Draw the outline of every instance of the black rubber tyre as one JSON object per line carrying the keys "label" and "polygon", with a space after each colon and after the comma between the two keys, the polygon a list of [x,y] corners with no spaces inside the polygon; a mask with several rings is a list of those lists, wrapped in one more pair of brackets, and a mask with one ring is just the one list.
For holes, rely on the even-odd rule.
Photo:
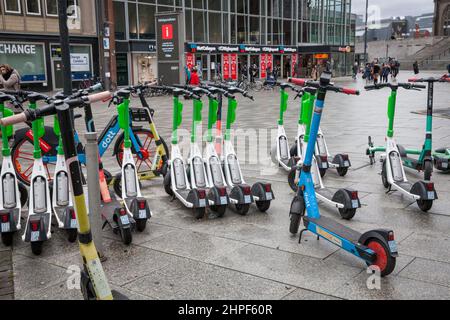
{"label": "black rubber tyre", "polygon": [[342,177],[346,176],[347,172],[348,174],[348,169],[347,167],[343,167],[343,168],[338,167],[337,170],[338,175]]}
{"label": "black rubber tyre", "polygon": [[323,178],[326,174],[328,169],[319,169],[321,177]]}
{"label": "black rubber tyre", "polygon": [[67,234],[67,238],[70,243],[74,243],[77,239],[78,234],[78,230],[76,229],[68,229],[66,230]]}
{"label": "black rubber tyre", "polygon": [[268,211],[266,210],[269,210],[271,203],[271,201],[256,201],[256,205],[259,211],[264,213]]}
{"label": "black rubber tyre", "polygon": [[290,229],[289,227],[290,232],[292,235],[296,235],[298,232],[300,225],[302,216],[299,214],[290,214]]}
{"label": "black rubber tyre", "polygon": [[206,208],[204,207],[202,208],[195,208],[193,209],[194,215],[195,218],[199,220],[204,218],[206,215]]}
{"label": "black rubber tyre", "polygon": [[290,149],[290,156],[293,157],[297,156],[297,143],[296,141],[294,145],[292,145],[292,147]]}
{"label": "black rubber tyre", "polygon": [[243,216],[244,216],[249,212],[250,206],[249,204],[237,204],[235,205],[237,213]]}
{"label": "black rubber tyre", "polygon": [[171,176],[170,171],[169,171],[164,178],[163,184],[164,186],[165,191],[169,196],[173,196],[174,194],[171,188]]}
{"label": "black rubber tyre", "polygon": [[23,183],[19,181],[18,185],[20,196],[21,206],[22,208],[26,206],[27,205],[29,196],[28,195],[28,191],[24,183]]}
{"label": "black rubber tyre", "polygon": [[122,180],[121,182],[122,174],[120,173],[118,173],[115,177],[114,179],[113,188],[114,191],[119,198],[122,198],[122,185],[121,187]]}
{"label": "black rubber tyre", "polygon": [[356,213],[356,209],[339,209],[339,213],[340,213],[342,219],[346,220],[350,220],[354,217]]}
{"label": "black rubber tyre", "polygon": [[143,232],[146,228],[147,223],[147,219],[136,219],[136,228],[138,232]]}
{"label": "black rubber tyre", "polygon": [[104,169],[103,170],[107,184],[110,185],[113,179],[113,178],[112,174],[108,171]]}
{"label": "black rubber tyre", "polygon": [[293,167],[295,168],[292,168],[288,175],[288,182],[291,189],[295,192],[299,191],[298,190],[298,185],[295,181],[296,174],[297,168]]}
{"label": "black rubber tyre", "polygon": [[1,239],[3,244],[8,247],[13,245],[13,233],[1,233]]}
{"label": "black rubber tyre", "polygon": [[43,241],[40,241],[36,242],[31,242],[31,249],[33,254],[38,256],[41,255],[43,248]]}
{"label": "black rubber tyre", "polygon": [[[386,264],[383,269],[380,268],[381,277],[384,277],[390,274],[394,271],[396,264],[396,258],[392,257],[389,250],[383,242],[375,238],[371,238],[366,241],[365,245],[367,246],[377,253],[382,253],[383,257],[382,258],[377,256],[377,260],[373,265],[377,266],[377,262],[379,263],[380,259],[381,259],[385,260],[385,264]],[[367,263],[368,267],[372,264]]]}
{"label": "black rubber tyre", "polygon": [[218,214],[216,215],[220,218],[223,217],[226,211],[227,207],[226,205],[222,205],[220,206],[211,206],[210,209],[214,212]]}
{"label": "black rubber tyre", "polygon": [[421,211],[426,212],[427,212],[432,208],[433,204],[433,200],[417,200],[417,204]]}
{"label": "black rubber tyre", "polygon": [[382,170],[381,175],[383,185],[386,189],[390,187],[390,185],[387,179],[387,168],[386,161],[385,159],[382,166]]}
{"label": "black rubber tyre", "polygon": [[121,228],[119,228],[119,231],[123,244],[128,245],[130,245],[132,241],[132,233],[130,228],[125,229]]}
{"label": "black rubber tyre", "polygon": [[424,164],[424,180],[427,181],[431,181],[431,179],[433,171],[433,165],[431,161],[426,161]]}
{"label": "black rubber tyre", "polygon": [[81,289],[84,300],[97,300],[96,297],[95,291],[93,287],[92,283],[86,271],[82,270],[84,271],[81,271]]}

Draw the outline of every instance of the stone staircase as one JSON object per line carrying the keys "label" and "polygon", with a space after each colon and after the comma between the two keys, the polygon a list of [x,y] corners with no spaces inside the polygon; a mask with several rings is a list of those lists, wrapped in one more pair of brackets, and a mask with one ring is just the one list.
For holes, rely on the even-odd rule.
{"label": "stone staircase", "polygon": [[450,64],[450,37],[443,37],[441,40],[430,46],[428,46],[417,52],[413,55],[401,60],[402,69],[412,69],[412,65],[416,60],[419,64],[419,68],[425,70],[445,70],[448,64]]}

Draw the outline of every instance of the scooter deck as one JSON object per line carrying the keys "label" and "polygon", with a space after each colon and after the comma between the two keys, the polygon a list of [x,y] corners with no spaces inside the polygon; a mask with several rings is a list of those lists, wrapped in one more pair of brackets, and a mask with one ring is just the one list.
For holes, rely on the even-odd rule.
{"label": "scooter deck", "polygon": [[[310,222],[322,228],[327,230],[355,244],[357,244],[362,235],[362,234],[339,223],[330,218],[322,216],[318,219],[316,219],[305,216],[304,218],[304,224],[307,229]],[[316,232],[319,234],[321,232]]]}
{"label": "scooter deck", "polygon": [[326,198],[331,200],[334,196],[334,192],[333,194],[332,191],[326,188],[318,188],[314,191],[322,196]]}
{"label": "scooter deck", "polygon": [[410,189],[411,191],[412,185],[412,184],[408,182],[396,182],[395,185],[409,192]]}

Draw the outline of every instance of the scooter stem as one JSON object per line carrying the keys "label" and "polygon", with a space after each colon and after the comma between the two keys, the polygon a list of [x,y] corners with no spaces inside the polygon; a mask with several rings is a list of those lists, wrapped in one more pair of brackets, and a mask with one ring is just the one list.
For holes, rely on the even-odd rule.
{"label": "scooter stem", "polygon": [[173,115],[173,119],[172,140],[172,144],[177,146],[178,142],[178,129],[180,126],[182,122],[183,103],[180,100],[178,96],[174,96],[173,101],[173,106],[174,110]]}
{"label": "scooter stem", "polygon": [[394,128],[395,112],[397,93],[396,89],[391,91],[391,96],[389,97],[388,108],[388,115],[389,123],[387,135],[390,139],[394,137]]}
{"label": "scooter stem", "polygon": [[[9,147],[8,138],[8,130],[7,126],[1,126],[2,140],[2,156],[5,157],[9,156],[11,155],[11,151]],[[0,103],[0,118],[3,118],[7,116],[5,113],[6,109],[4,103]]]}
{"label": "scooter stem", "polygon": [[215,99],[211,97],[209,99],[209,104],[208,123],[207,142],[214,142],[213,127],[216,123],[218,119],[218,116],[219,102]]}
{"label": "scooter stem", "polygon": [[129,98],[124,98],[122,102],[117,106],[119,117],[119,124],[121,128],[124,132],[124,147],[127,148],[131,148],[132,145],[130,137],[130,130],[129,132],[130,121],[129,106],[130,102]]}
{"label": "scooter stem", "polygon": [[280,117],[278,123],[280,126],[284,124],[284,114],[287,110],[288,104],[288,100],[289,96],[285,89],[281,88],[280,91],[281,100],[280,103]]}
{"label": "scooter stem", "polygon": [[[33,121],[32,124],[33,139],[34,151],[33,153],[34,159],[40,159],[42,156],[39,140],[42,136],[41,134],[40,136],[40,128],[43,127],[43,123],[44,119],[40,118]],[[29,109],[36,110],[37,106],[36,102],[30,102],[29,105]]]}
{"label": "scooter stem", "polygon": [[228,105],[227,122],[225,136],[224,138],[226,142],[231,140],[231,127],[233,123],[234,123],[236,119],[236,116],[237,102],[235,98],[228,97]]}
{"label": "scooter stem", "polygon": [[203,102],[200,100],[194,99],[193,102],[193,118],[192,123],[191,142],[193,143],[197,142],[197,129],[200,124],[201,124],[202,120],[202,116]]}

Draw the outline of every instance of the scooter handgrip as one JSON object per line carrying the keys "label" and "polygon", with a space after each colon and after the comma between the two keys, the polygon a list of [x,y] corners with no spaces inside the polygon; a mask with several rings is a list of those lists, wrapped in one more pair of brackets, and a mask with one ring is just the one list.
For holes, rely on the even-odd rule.
{"label": "scooter handgrip", "polygon": [[288,82],[290,82],[296,85],[305,86],[305,85],[307,81],[308,80],[297,78],[288,78]]}
{"label": "scooter handgrip", "polygon": [[28,121],[27,117],[25,113],[20,113],[0,120],[0,125],[3,126],[7,126],[22,123]]}
{"label": "scooter handgrip", "polygon": [[88,99],[89,103],[93,103],[102,101],[106,101],[112,98],[112,95],[110,91],[105,91],[103,92],[91,95],[88,96]]}
{"label": "scooter handgrip", "polygon": [[359,90],[346,88],[343,88],[342,91],[342,93],[350,95],[360,95],[360,94]]}

